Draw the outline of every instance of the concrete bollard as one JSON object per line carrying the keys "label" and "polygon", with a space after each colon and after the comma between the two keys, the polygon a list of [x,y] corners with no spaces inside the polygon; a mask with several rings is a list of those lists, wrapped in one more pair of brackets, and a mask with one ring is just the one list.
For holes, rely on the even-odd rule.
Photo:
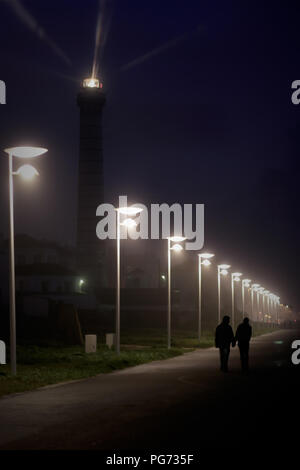
{"label": "concrete bollard", "polygon": [[106,336],[106,345],[111,349],[115,344],[115,334],[113,333],[107,333]]}
{"label": "concrete bollard", "polygon": [[85,353],[95,353],[97,349],[97,336],[95,335],[85,335]]}

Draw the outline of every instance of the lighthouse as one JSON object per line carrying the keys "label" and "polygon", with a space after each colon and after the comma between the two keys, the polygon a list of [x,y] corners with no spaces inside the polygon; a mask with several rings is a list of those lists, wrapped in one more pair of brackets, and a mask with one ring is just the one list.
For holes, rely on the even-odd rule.
{"label": "lighthouse", "polygon": [[94,291],[96,286],[101,287],[104,281],[104,248],[103,241],[99,240],[96,235],[96,210],[99,204],[104,202],[103,156],[102,131],[102,113],[106,98],[103,90],[103,86],[99,79],[95,78],[84,79],[76,100],[80,110],[80,132],[78,178],[78,198],[77,221],[77,267],[80,274],[85,280],[85,289],[89,291]]}

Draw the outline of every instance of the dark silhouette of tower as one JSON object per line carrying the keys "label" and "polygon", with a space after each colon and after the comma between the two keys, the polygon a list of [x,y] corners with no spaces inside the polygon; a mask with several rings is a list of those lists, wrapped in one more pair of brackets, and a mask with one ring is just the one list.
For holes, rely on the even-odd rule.
{"label": "dark silhouette of tower", "polygon": [[102,86],[98,79],[93,78],[84,80],[80,92],[78,93],[77,102],[80,109],[80,144],[78,178],[78,200],[77,223],[77,264],[80,275],[84,278],[85,284],[85,289],[90,291],[94,289],[96,285],[100,287],[103,285],[104,273],[104,246],[103,241],[99,240],[96,235],[96,227],[97,223],[96,212],[98,205],[102,203],[104,198],[103,163],[102,134],[102,112],[105,101],[105,95],[103,91]]}

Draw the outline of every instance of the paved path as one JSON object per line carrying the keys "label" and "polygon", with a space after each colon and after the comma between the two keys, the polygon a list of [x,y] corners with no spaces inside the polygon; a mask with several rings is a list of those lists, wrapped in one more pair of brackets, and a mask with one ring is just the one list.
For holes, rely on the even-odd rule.
{"label": "paved path", "polygon": [[295,330],[284,330],[252,339],[251,348],[251,372],[246,376],[241,374],[237,347],[232,351],[230,362],[230,373],[224,374],[218,370],[218,351],[214,348],[192,352],[185,355],[79,381],[57,386],[53,386],[0,399],[0,449],[100,449],[104,450],[123,449],[186,449],[198,447],[218,447],[257,446],[274,448],[283,445],[283,439],[289,432],[291,447],[299,438],[299,390],[295,387],[300,374],[300,366],[291,365],[291,342],[300,336]]}

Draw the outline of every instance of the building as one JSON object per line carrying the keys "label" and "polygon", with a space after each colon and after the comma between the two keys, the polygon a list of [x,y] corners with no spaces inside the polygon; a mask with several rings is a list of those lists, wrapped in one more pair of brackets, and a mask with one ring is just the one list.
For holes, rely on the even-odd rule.
{"label": "building", "polygon": [[86,280],[89,291],[94,291],[95,286],[104,286],[104,259],[105,255],[104,250],[104,243],[99,240],[96,235],[96,209],[104,200],[103,157],[102,132],[102,113],[105,102],[105,95],[103,91],[102,84],[98,79],[91,78],[84,80],[80,91],[77,97],[77,103],[80,109],[80,142],[78,176],[78,199],[77,222],[77,269]]}
{"label": "building", "polygon": [[[62,246],[55,242],[46,240],[38,240],[26,235],[15,235],[15,255],[16,291],[19,307],[21,303],[23,313],[27,314],[46,315],[48,311],[49,301],[71,303],[78,308],[84,308],[93,309],[96,305],[96,301],[94,296],[86,293],[85,286],[85,281],[78,272],[76,266],[76,250],[70,247]],[[1,277],[1,302],[4,306],[8,304],[8,287],[7,283],[8,275],[8,241],[4,240],[0,245]]]}

